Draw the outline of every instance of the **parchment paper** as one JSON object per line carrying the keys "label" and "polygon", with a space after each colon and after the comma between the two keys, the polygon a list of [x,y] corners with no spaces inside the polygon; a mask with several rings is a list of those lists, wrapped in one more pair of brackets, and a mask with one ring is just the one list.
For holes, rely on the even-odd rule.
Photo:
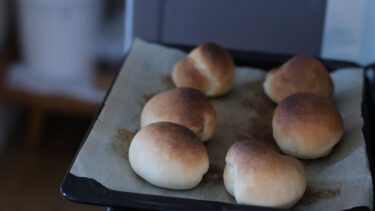
{"label": "parchment paper", "polygon": [[[217,127],[214,136],[206,145],[210,161],[210,169],[198,186],[190,190],[176,191],[159,188],[148,183],[133,173],[128,160],[128,146],[133,136],[139,128],[140,116],[143,106],[150,97],[164,90],[175,87],[170,77],[171,71],[174,64],[186,55],[183,52],[155,44],[148,43],[140,40],[136,40],[131,51],[126,60],[101,113],[76,159],[70,173],[80,177],[86,177],[94,179],[109,189],[121,191],[196,199],[236,203],[234,199],[227,192],[223,184],[222,174],[225,163],[224,159],[227,150],[231,144],[237,140],[252,138],[258,139],[273,143],[271,124],[273,111],[276,105],[269,100],[263,92],[262,83],[267,73],[263,70],[245,67],[237,67],[235,75],[235,85],[230,93],[222,97],[212,99],[217,115]],[[331,74],[335,85],[335,94],[334,101],[344,121],[345,129],[344,137],[334,149],[330,155],[324,158],[310,161],[303,161],[306,171],[308,183],[307,189],[302,199],[294,208],[301,210],[340,210],[358,206],[367,206],[372,208],[372,181],[366,154],[366,148],[362,132],[363,120],[361,116],[361,107],[363,80],[363,69],[342,69]]]}

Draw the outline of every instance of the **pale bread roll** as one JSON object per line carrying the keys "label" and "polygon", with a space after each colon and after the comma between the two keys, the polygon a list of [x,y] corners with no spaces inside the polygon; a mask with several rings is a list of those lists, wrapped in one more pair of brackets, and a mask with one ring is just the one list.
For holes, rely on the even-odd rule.
{"label": "pale bread roll", "polygon": [[273,135],[280,149],[285,153],[299,158],[310,159],[326,156],[330,152],[334,145],[338,143],[343,136],[344,128],[341,116],[331,102],[327,99],[311,93],[297,93],[285,98],[276,108],[274,113],[272,125],[273,131]]}
{"label": "pale bread roll", "polygon": [[186,88],[175,88],[163,92],[156,95],[149,100],[144,107],[141,116],[141,128],[151,123],[164,121],[176,123],[186,127],[190,129],[200,137],[204,142],[213,136],[216,124],[216,116],[214,108],[209,99],[203,94],[197,90]]}
{"label": "pale bread roll", "polygon": [[224,183],[227,190],[236,199],[237,203],[251,205],[270,207],[289,208],[295,204],[302,196],[306,188],[306,183],[305,172],[302,164],[296,158],[280,154],[270,147],[262,143],[254,141],[241,141],[233,144],[229,149],[225,158],[226,164],[224,171]]}
{"label": "pale bread roll", "polygon": [[129,160],[133,171],[148,182],[156,186],[171,189],[190,189],[197,185],[201,180],[203,175],[208,171],[209,165],[208,156],[205,148],[199,137],[190,130],[182,126],[173,123],[165,122],[158,122],[147,126],[140,130],[134,137],[129,148]]}
{"label": "pale bread roll", "polygon": [[319,61],[311,57],[307,56],[294,56],[280,67],[272,70],[268,73],[266,79],[263,84],[264,89],[267,96],[272,100],[277,103],[278,103],[286,97],[292,94],[300,92],[311,92],[330,99],[333,97],[334,86],[331,78],[327,70],[323,64]]}
{"label": "pale bread roll", "polygon": [[228,52],[219,45],[212,43],[204,43],[193,49],[187,57],[181,60],[173,67],[172,78],[177,87],[187,87],[199,90],[208,96],[213,97],[226,94],[232,87],[234,76],[234,63]]}

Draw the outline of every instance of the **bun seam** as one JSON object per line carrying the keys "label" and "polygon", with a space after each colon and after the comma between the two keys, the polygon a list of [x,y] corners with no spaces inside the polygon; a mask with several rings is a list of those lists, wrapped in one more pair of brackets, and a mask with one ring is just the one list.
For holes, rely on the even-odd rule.
{"label": "bun seam", "polygon": [[216,79],[211,73],[205,65],[197,58],[192,56],[187,56],[190,57],[192,59],[197,67],[196,69],[203,75],[207,77],[211,84],[206,92],[209,95],[213,93],[218,83]]}

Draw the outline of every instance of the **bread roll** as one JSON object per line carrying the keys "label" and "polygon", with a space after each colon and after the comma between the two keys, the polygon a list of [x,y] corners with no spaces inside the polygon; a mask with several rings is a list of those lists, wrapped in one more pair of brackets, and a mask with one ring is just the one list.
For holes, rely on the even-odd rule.
{"label": "bread roll", "polygon": [[307,159],[311,159],[325,156],[330,152],[334,145],[339,142],[343,135],[343,122],[340,115],[330,101],[320,96],[310,93],[297,93],[285,98],[277,107],[274,113],[272,124],[273,131],[273,135],[280,149],[285,153],[300,158]]}
{"label": "bread roll", "polygon": [[180,61],[174,66],[172,74],[173,80],[177,87],[187,87],[197,89],[211,97],[223,95],[231,89],[234,76],[234,64],[232,59],[228,52],[219,45],[212,43],[205,43],[192,50],[192,52],[185,58]]}
{"label": "bread roll", "polygon": [[182,126],[173,123],[163,122],[158,122],[147,126],[142,129],[136,134],[131,143],[129,149],[129,160],[133,171],[148,182],[156,186],[172,189],[190,189],[197,185],[201,180],[203,175],[208,171],[209,165],[208,156],[205,148],[199,137],[190,130]]}
{"label": "bread roll", "polygon": [[295,56],[289,60],[280,67],[276,69],[271,70],[267,75],[266,79],[263,84],[265,92],[270,99],[277,103],[278,103],[286,97],[292,94],[300,92],[311,92],[330,99],[333,97],[333,83],[327,70],[322,63],[315,59],[311,57],[307,56]]}
{"label": "bread roll", "polygon": [[237,203],[244,204],[270,207],[289,208],[295,204],[302,196],[306,188],[306,180],[303,165],[295,158],[290,156],[286,156],[278,153],[272,148],[262,143],[253,141],[241,141],[234,144],[230,147],[225,158],[226,164],[224,171],[224,183],[227,190],[236,199]]}
{"label": "bread roll", "polygon": [[197,134],[203,141],[210,139],[213,135],[216,123],[216,117],[214,108],[209,99],[202,93],[196,90],[188,88],[175,88],[158,94],[151,98],[144,107],[141,116],[141,128],[151,123],[164,121],[171,122],[187,127]]}

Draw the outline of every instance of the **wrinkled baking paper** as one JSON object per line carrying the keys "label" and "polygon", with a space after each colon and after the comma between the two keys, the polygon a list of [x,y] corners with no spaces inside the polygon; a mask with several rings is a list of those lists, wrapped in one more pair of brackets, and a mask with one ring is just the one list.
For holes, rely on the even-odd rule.
{"label": "wrinkled baking paper", "polygon": [[[264,94],[262,84],[266,74],[264,70],[246,67],[236,67],[235,84],[230,93],[222,97],[211,99],[217,113],[217,126],[214,137],[205,144],[209,155],[210,169],[198,186],[190,190],[178,191],[159,188],[147,183],[133,172],[128,161],[128,146],[133,136],[140,127],[140,116],[143,106],[149,98],[160,92],[174,87],[171,77],[171,71],[175,63],[187,55],[182,51],[139,40],[135,40],[134,44],[117,78],[110,94],[95,124],[72,166],[71,173],[79,177],[86,177],[94,179],[109,189],[121,191],[195,199],[217,201],[231,203],[237,203],[227,192],[223,184],[222,174],[225,163],[224,159],[227,150],[234,141],[246,139],[257,139],[266,141],[273,145],[271,124],[272,116],[275,105]],[[363,69],[351,68],[333,72],[332,76],[335,86],[334,102],[343,118],[345,127],[345,134],[340,143],[335,146],[331,154],[324,158],[308,161],[302,161],[306,170],[308,186],[302,200],[293,208],[301,210],[340,210],[358,206],[365,206],[372,207],[373,201],[372,181],[366,154],[366,148],[362,132],[363,120],[361,116],[361,104],[363,81]]]}

